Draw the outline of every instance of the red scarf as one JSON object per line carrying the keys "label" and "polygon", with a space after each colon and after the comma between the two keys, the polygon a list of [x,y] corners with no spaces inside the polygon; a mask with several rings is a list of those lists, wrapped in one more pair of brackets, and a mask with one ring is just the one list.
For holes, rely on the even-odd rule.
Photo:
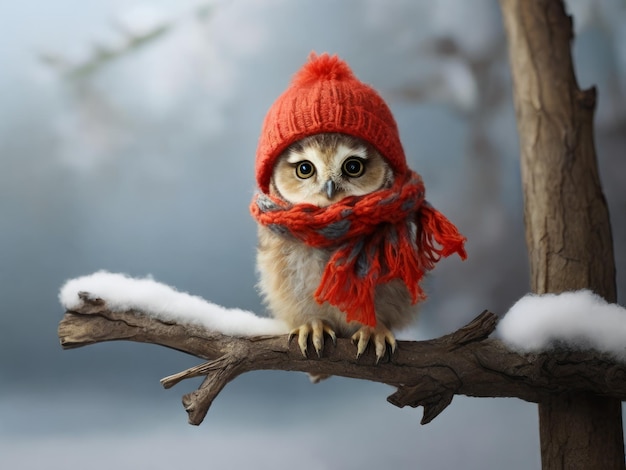
{"label": "red scarf", "polygon": [[394,186],[362,196],[346,198],[327,207],[320,207],[310,204],[290,204],[280,199],[263,194],[256,195],[251,204],[251,213],[259,223],[284,236],[295,238],[312,247],[329,249],[331,254],[314,297],[320,304],[327,301],[347,314],[347,322],[354,321],[371,326],[376,326],[374,299],[376,286],[399,278],[406,284],[414,304],[426,297],[419,284],[426,271],[430,271],[438,260],[457,252],[462,259],[467,258],[464,246],[465,239],[451,222],[424,200],[425,189],[421,177],[411,170],[404,178],[398,178]]}

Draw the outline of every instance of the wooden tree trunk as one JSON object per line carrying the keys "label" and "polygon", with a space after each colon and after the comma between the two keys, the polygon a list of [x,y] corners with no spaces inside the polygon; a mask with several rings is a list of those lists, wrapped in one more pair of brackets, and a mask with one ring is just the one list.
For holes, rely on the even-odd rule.
{"label": "wooden tree trunk", "polygon": [[[593,136],[593,119],[596,97],[595,89],[580,90],[575,77],[569,44],[573,36],[571,20],[566,14],[562,0],[500,0],[508,41],[520,142],[522,179],[524,195],[526,235],[530,261],[532,290],[537,293],[555,293],[588,287],[611,302],[616,302],[615,272],[610,221],[598,174]],[[539,404],[540,432],[543,469],[624,469],[624,448],[620,401],[587,394],[565,394],[551,397]]]}

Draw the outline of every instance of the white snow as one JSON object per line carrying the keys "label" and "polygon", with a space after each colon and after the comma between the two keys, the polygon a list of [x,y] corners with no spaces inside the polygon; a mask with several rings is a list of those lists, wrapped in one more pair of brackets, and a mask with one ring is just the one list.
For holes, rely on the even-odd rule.
{"label": "white snow", "polygon": [[514,304],[499,323],[496,333],[511,349],[523,352],[542,352],[550,349],[556,345],[578,350],[591,349],[606,353],[620,361],[626,360],[626,308],[616,304],[607,303],[603,298],[588,290],[539,295],[529,294],[523,297]]}
{"label": "white snow", "polygon": [[[498,324],[496,334],[509,348],[522,352],[544,352],[556,346],[580,350],[591,349],[606,353],[619,360],[626,361],[626,307],[608,303],[604,299],[588,290],[580,291],[541,295],[529,294],[523,297],[513,305]],[[245,336],[287,334],[290,330],[285,323],[276,319],[260,317],[249,311],[219,306],[200,297],[181,292],[172,287],[149,278],[133,278],[123,274],[100,271],[92,274],[69,280],[62,287],[59,293],[59,300],[66,310],[79,308],[82,302],[77,293],[84,291],[105,301],[108,308],[114,311],[136,310],[162,320],[201,326],[211,330],[234,336]]]}
{"label": "white snow", "polygon": [[248,336],[285,334],[289,332],[287,325],[279,320],[260,317],[251,312],[238,309],[226,308],[207,301],[200,297],[181,292],[170,286],[156,281],[151,278],[133,278],[122,274],[100,271],[89,275],[69,280],[63,285],[59,293],[59,300],[65,309],[70,310],[78,308],[82,303],[78,296],[78,292],[86,292],[105,301],[109,309],[116,311],[136,310],[159,319],[184,324],[197,325],[232,336]]}

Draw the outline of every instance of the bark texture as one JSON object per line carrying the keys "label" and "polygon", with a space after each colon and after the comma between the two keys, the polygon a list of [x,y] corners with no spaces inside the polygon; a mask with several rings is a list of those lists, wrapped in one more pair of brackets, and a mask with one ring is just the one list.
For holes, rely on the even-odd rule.
{"label": "bark texture", "polygon": [[73,311],[68,311],[60,323],[58,332],[62,347],[68,349],[105,341],[124,340],[158,344],[188,353],[209,361],[161,380],[166,389],[189,377],[207,376],[199,389],[184,396],[183,402],[191,424],[201,424],[213,401],[227,383],[243,373],[254,370],[275,370],[300,371],[320,375],[335,375],[386,383],[398,389],[387,400],[397,406],[424,407],[423,424],[430,422],[449,405],[455,394],[479,397],[516,397],[533,402],[540,402],[555,394],[571,391],[591,392],[621,399],[626,398],[626,364],[615,364],[611,359],[591,352],[556,351],[549,354],[521,355],[507,349],[501,342],[488,338],[497,324],[497,315],[485,311],[468,325],[451,334],[433,340],[417,342],[399,341],[396,352],[390,357],[387,353],[378,365],[370,347],[360,359],[355,358],[356,347],[347,339],[338,339],[336,346],[327,341],[322,357],[304,358],[295,341],[290,345],[286,336],[258,337],[231,337],[195,326],[160,321],[146,312],[129,311],[119,312],[109,310],[104,300],[82,293],[83,306]]}
{"label": "bark texture", "polygon": [[[596,100],[596,89],[579,90],[571,57],[572,21],[565,11],[561,0],[500,0],[508,42],[520,143],[526,236],[531,268],[531,289],[537,293],[556,293],[588,287],[612,303],[616,301],[615,271],[610,220],[598,173],[593,134],[593,118]],[[542,461],[544,469],[624,469],[624,450],[620,401],[587,394],[568,393],[543,400],[539,407]]]}

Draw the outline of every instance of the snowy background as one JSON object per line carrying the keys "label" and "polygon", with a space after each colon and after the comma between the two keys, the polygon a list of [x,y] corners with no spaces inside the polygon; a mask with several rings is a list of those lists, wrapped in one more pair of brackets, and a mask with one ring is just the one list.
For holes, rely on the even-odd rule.
{"label": "snowy background", "polygon": [[[512,399],[472,399],[459,397],[431,424],[420,427],[421,409],[398,410],[384,401],[393,390],[383,385],[336,378],[312,386],[304,373],[250,372],[227,386],[200,427],[189,426],[179,398],[198,384],[189,381],[164,391],[157,380],[200,362],[194,358],[156,346],[119,342],[62,352],[55,332],[63,311],[56,297],[65,280],[102,269],[155,279],[220,304],[263,313],[254,286],[255,225],[247,210],[254,190],[254,153],[263,115],[311,51],[337,53],[349,62],[358,77],[376,87],[394,111],[411,167],[423,175],[429,200],[455,223],[468,238],[468,260],[462,264],[456,257],[441,262],[427,286],[430,297],[417,324],[401,337],[429,338],[453,331],[486,308],[502,313],[528,290],[516,129],[501,19],[496,0],[385,1],[381,0],[235,0],[211,3],[194,1],[60,0],[53,2],[5,2],[0,10],[3,26],[0,30],[0,299],[0,468],[59,469],[86,463],[92,470],[183,467],[247,468],[360,469],[378,466],[433,469],[540,468],[536,406]],[[576,23],[575,59],[580,86],[599,86],[596,139],[603,182],[612,217],[621,303],[626,292],[626,33],[626,4],[621,0],[581,0],[568,2]]]}

